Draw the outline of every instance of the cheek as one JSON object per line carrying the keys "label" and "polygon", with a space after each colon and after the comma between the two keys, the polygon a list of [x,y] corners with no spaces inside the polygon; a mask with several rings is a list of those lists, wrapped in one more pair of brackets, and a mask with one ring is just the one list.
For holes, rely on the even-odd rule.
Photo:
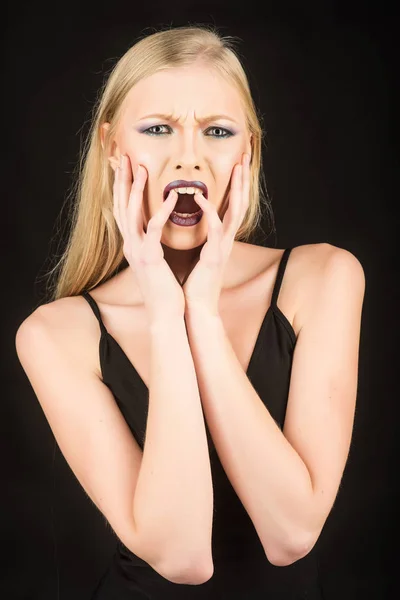
{"label": "cheek", "polygon": [[213,162],[216,168],[223,170],[224,172],[231,171],[240,154],[237,150],[232,148],[230,151],[225,150],[222,152],[215,153],[213,157]]}
{"label": "cheek", "polygon": [[243,150],[242,150],[236,146],[233,148],[227,149],[223,152],[217,152],[213,158],[213,162],[216,174],[218,174],[228,184],[233,173],[233,170],[236,164],[240,164],[242,156]]}
{"label": "cheek", "polygon": [[[221,162],[216,172],[219,182],[218,186],[220,190],[225,194],[230,188],[232,180],[234,166],[240,161],[230,159],[229,161]],[[221,184],[223,189],[220,188]]]}
{"label": "cheek", "polygon": [[134,170],[138,164],[145,166],[148,171],[151,171],[153,166],[156,164],[156,157],[154,152],[147,151],[144,149],[139,149],[135,148],[134,150],[128,150],[128,154],[131,160],[131,163]]}
{"label": "cheek", "polygon": [[134,170],[138,164],[142,164],[147,169],[149,173],[155,171],[159,168],[160,160],[162,157],[162,148],[160,148],[161,144],[155,144],[145,136],[136,136],[136,135],[126,139],[126,151],[130,157],[132,166]]}

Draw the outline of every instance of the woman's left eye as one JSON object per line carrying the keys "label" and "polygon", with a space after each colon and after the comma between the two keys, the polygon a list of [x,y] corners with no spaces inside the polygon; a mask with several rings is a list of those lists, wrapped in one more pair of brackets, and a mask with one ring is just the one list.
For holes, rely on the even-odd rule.
{"label": "woman's left eye", "polygon": [[[167,125],[154,125],[147,129],[142,132],[144,133],[155,136],[166,135],[164,134],[169,132],[155,131],[153,131],[157,128],[171,128]],[[234,135],[232,132],[225,128],[215,126],[208,129],[211,130],[216,130],[223,133],[222,135],[218,134],[219,135],[213,135],[210,137],[222,138],[226,138],[231,136]]]}
{"label": "woman's left eye", "polygon": [[225,128],[220,127],[216,126],[218,127],[211,127],[210,129],[218,130],[224,132],[226,132],[222,135],[217,135],[214,137],[223,137],[223,138],[232,136],[233,134],[232,132]]}

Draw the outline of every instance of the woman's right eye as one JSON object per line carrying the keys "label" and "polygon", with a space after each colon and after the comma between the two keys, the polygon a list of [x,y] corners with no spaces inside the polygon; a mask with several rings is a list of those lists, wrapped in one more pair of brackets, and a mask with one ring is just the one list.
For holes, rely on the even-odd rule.
{"label": "woman's right eye", "polygon": [[162,135],[165,133],[161,132],[150,131],[153,130],[156,128],[170,127],[167,125],[154,125],[147,129],[142,132],[143,133],[145,133],[149,135],[153,135],[157,136]]}

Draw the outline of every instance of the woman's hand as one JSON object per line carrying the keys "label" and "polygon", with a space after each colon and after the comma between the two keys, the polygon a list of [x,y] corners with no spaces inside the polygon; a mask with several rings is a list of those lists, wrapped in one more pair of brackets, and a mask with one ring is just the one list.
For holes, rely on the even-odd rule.
{"label": "woman's hand", "polygon": [[185,301],[182,288],[164,258],[164,253],[161,243],[162,229],[175,206],[178,196],[176,191],[172,190],[157,212],[149,221],[145,232],[143,226],[142,204],[144,187],[147,179],[147,169],[139,164],[133,178],[130,157],[122,154],[120,164],[116,171],[113,188],[114,206],[113,214],[124,241],[123,252],[137,279],[151,323],[162,320],[169,320],[176,317],[183,318],[185,310]]}
{"label": "woman's hand", "polygon": [[250,180],[250,157],[247,153],[242,156],[242,163],[234,166],[229,197],[229,205],[222,222],[221,221],[215,208],[201,193],[196,193],[194,198],[204,213],[208,221],[208,235],[207,240],[201,251],[199,260],[183,286],[185,298],[185,314],[193,308],[200,308],[214,315],[219,315],[218,308],[220,293],[222,288],[224,272],[230,255],[237,230],[242,222],[249,204]]}

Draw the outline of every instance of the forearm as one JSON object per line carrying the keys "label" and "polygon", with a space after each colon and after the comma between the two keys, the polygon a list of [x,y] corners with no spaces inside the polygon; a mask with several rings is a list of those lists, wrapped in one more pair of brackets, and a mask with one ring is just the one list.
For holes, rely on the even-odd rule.
{"label": "forearm", "polygon": [[233,350],[220,318],[197,311],[193,311],[187,315],[188,335],[197,375],[205,417],[222,465],[235,490],[253,522],[268,557],[279,561],[281,557],[299,556],[307,546],[308,527],[311,517],[314,498],[309,472],[301,458],[285,437],[249,381]]}
{"label": "forearm", "polygon": [[149,406],[142,463],[134,496],[134,517],[138,528],[156,550],[159,557],[168,557],[172,569],[180,565],[207,563],[212,561],[211,552],[211,543],[213,508],[212,478],[204,420],[195,371],[188,341],[183,316],[181,320],[151,326]]}

